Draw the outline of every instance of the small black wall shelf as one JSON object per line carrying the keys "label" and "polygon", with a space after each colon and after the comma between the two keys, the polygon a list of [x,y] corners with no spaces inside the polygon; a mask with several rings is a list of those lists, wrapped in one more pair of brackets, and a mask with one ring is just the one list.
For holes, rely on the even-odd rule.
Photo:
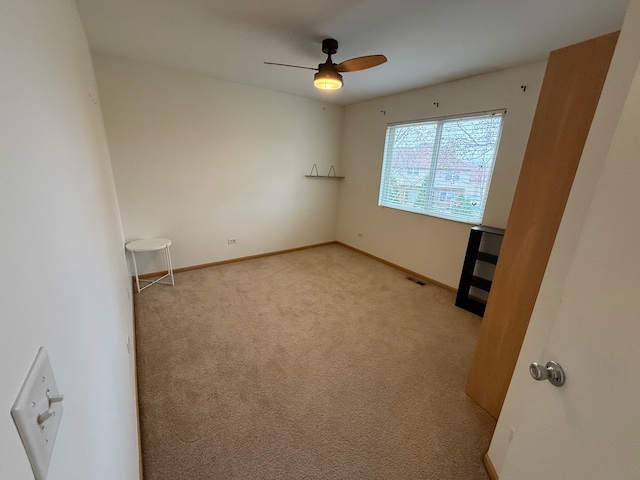
{"label": "small black wall shelf", "polygon": [[[309,178],[326,179],[336,179],[338,180],[346,178],[342,176],[337,176],[333,165],[331,165],[328,175],[324,176],[322,176],[318,174],[318,170],[316,164],[313,164],[311,171],[309,175],[305,175],[305,177]],[[315,170],[315,175],[314,173]]]}
{"label": "small black wall shelf", "polygon": [[490,235],[495,237],[499,245],[504,235],[504,230],[498,228],[481,225],[471,228],[468,244],[461,275],[455,305],[480,316],[484,315],[486,304],[482,299],[472,297],[470,294],[471,287],[487,292],[491,291],[492,279],[486,278],[476,274],[476,263],[481,262],[492,265],[496,265],[498,260],[498,254],[480,251],[483,235]]}

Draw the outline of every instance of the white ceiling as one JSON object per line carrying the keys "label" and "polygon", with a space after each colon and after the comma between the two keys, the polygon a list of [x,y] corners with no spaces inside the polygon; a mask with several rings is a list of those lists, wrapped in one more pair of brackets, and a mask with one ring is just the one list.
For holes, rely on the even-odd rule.
{"label": "white ceiling", "polygon": [[[188,70],[227,80],[339,104],[347,104],[546,59],[549,51],[620,29],[628,0],[76,0],[91,48],[95,51]],[[387,63],[370,70],[346,73],[344,86],[340,91],[324,93],[313,88],[313,71],[262,64],[266,61],[315,67],[326,59],[320,48],[323,38],[336,38],[340,44],[334,63],[354,57],[382,53],[388,57]]]}

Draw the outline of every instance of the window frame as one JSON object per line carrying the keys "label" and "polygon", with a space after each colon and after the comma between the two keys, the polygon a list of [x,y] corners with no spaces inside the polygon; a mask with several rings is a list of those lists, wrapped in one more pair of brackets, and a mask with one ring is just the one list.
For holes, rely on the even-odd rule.
{"label": "window frame", "polygon": [[[397,122],[387,124],[385,131],[385,139],[379,189],[378,206],[406,212],[419,214],[456,222],[474,225],[481,224],[485,211],[494,170],[499,151],[503,127],[507,109],[497,109],[438,117]],[[391,179],[393,168],[393,147],[388,145],[391,138],[395,135],[397,127],[416,125],[434,124],[436,129],[433,150],[434,154],[429,168],[429,172],[425,178],[431,184],[428,188],[434,196],[438,193],[441,197],[445,190],[438,192],[435,186],[436,177],[438,172],[442,173],[445,168],[439,168],[440,154],[439,149],[442,143],[442,131],[444,123],[459,120],[472,120],[479,117],[497,116],[501,117],[490,164],[490,171],[483,185],[484,196],[481,201],[481,209],[478,216],[468,217],[461,215],[456,215],[434,210],[432,202],[431,206],[425,203],[418,208],[404,208],[400,205],[393,205],[388,202],[389,190],[392,186]],[[413,168],[422,168],[404,164],[403,168],[408,171]],[[408,188],[402,190],[402,194],[413,193]]]}

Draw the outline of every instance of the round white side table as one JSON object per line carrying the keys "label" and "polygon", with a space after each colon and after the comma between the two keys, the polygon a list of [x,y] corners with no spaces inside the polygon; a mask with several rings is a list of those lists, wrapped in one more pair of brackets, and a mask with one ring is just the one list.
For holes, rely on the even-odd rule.
{"label": "round white side table", "polygon": [[[125,248],[131,252],[133,261],[137,288],[139,293],[146,288],[156,283],[160,283],[174,285],[174,278],[170,252],[171,240],[166,238],[147,238],[131,241],[126,243]],[[144,279],[140,279],[138,274],[136,260],[136,253],[150,252],[153,251],[162,251],[167,267],[167,273],[152,281]],[[170,276],[170,282],[166,281],[160,281]],[[140,285],[141,282],[148,283],[141,288]]]}

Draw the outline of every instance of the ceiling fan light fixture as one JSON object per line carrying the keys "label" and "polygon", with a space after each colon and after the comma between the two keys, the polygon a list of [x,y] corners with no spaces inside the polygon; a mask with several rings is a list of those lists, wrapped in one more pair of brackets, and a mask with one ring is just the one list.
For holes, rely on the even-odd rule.
{"label": "ceiling fan light fixture", "polygon": [[343,84],[343,80],[341,75],[339,73],[332,70],[322,70],[317,72],[314,76],[314,86],[319,89],[328,90],[336,90],[341,88]]}
{"label": "ceiling fan light fixture", "polygon": [[368,69],[385,63],[387,59],[384,55],[378,54],[352,58],[344,61],[338,64],[333,63],[332,56],[337,52],[338,46],[337,40],[333,39],[325,39],[322,43],[322,52],[328,55],[325,62],[318,65],[318,68],[314,68],[303,66],[279,63],[267,62],[264,64],[306,69],[318,71],[314,76],[314,86],[319,89],[324,90],[339,90],[343,85],[343,80],[342,75],[338,72],[353,72]]}

